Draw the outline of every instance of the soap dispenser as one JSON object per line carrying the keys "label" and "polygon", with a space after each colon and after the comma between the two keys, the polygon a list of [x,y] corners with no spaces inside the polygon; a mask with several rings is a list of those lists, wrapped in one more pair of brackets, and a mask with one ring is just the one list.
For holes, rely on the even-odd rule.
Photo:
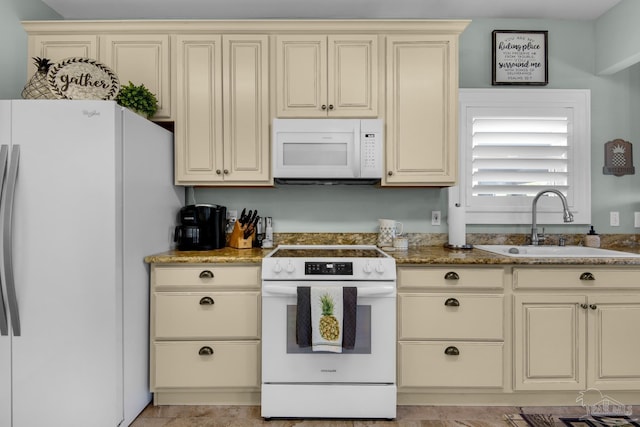
{"label": "soap dispenser", "polygon": [[593,226],[591,226],[590,229],[585,237],[585,241],[584,242],[585,246],[590,247],[599,248],[600,246],[600,237],[595,231]]}

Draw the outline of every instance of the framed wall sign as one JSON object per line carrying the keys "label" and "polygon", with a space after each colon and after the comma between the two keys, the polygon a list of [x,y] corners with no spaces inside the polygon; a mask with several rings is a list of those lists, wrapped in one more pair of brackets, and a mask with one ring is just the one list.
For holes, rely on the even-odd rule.
{"label": "framed wall sign", "polygon": [[493,30],[492,35],[492,85],[548,85],[548,31]]}

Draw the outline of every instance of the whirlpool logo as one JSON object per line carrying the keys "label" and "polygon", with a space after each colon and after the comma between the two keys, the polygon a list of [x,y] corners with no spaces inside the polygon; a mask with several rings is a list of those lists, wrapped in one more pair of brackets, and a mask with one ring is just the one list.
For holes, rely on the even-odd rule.
{"label": "whirlpool logo", "polygon": [[335,373],[338,371],[335,369],[321,369],[321,372],[324,373]]}

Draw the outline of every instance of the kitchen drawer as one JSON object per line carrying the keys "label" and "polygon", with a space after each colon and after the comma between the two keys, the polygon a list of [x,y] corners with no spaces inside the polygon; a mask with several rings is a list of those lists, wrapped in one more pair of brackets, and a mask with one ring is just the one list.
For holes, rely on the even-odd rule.
{"label": "kitchen drawer", "polygon": [[614,289],[618,288],[627,289],[635,288],[640,289],[640,269],[614,268],[593,268],[593,266],[577,266],[569,268],[515,268],[513,274],[514,288],[521,289],[557,289],[561,288],[576,289]]}
{"label": "kitchen drawer", "polygon": [[154,265],[152,271],[152,283],[156,288],[165,287],[204,287],[227,288],[248,288],[259,289],[261,284],[260,273],[260,266],[230,266],[200,264],[202,265],[176,266],[160,266]]}
{"label": "kitchen drawer", "polygon": [[[399,388],[408,387],[462,387],[503,388],[503,343],[427,342],[399,342],[399,363],[398,382]],[[446,349],[455,348],[459,354],[455,355],[444,354]]]}
{"label": "kitchen drawer", "polygon": [[[154,380],[153,389],[197,387],[203,388],[210,387],[259,387],[260,381],[259,365],[260,361],[260,345],[258,341],[243,341],[235,342],[213,341],[201,341],[197,342],[154,342],[155,362],[155,368],[152,374]],[[201,354],[208,349],[212,349],[212,354]]]}
{"label": "kitchen drawer", "polygon": [[397,283],[399,289],[408,288],[445,288],[454,289],[458,288],[491,289],[502,289],[504,286],[504,280],[505,274],[503,268],[471,268],[449,267],[399,267],[397,271]]}
{"label": "kitchen drawer", "polygon": [[260,293],[256,292],[157,292],[153,293],[153,299],[155,327],[155,339],[215,339],[236,338],[259,339],[260,300]]}
{"label": "kitchen drawer", "polygon": [[470,339],[503,340],[504,295],[445,294],[398,294],[399,312],[398,339]]}

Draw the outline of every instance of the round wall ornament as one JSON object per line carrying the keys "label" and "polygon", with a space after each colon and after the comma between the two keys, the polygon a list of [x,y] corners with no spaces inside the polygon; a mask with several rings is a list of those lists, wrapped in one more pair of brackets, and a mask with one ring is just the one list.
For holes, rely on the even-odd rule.
{"label": "round wall ornament", "polygon": [[82,57],[73,57],[64,59],[51,66],[47,75],[47,80],[51,91],[60,99],[83,100],[111,100],[116,97],[120,89],[120,84],[117,75],[108,67],[93,59]]}

